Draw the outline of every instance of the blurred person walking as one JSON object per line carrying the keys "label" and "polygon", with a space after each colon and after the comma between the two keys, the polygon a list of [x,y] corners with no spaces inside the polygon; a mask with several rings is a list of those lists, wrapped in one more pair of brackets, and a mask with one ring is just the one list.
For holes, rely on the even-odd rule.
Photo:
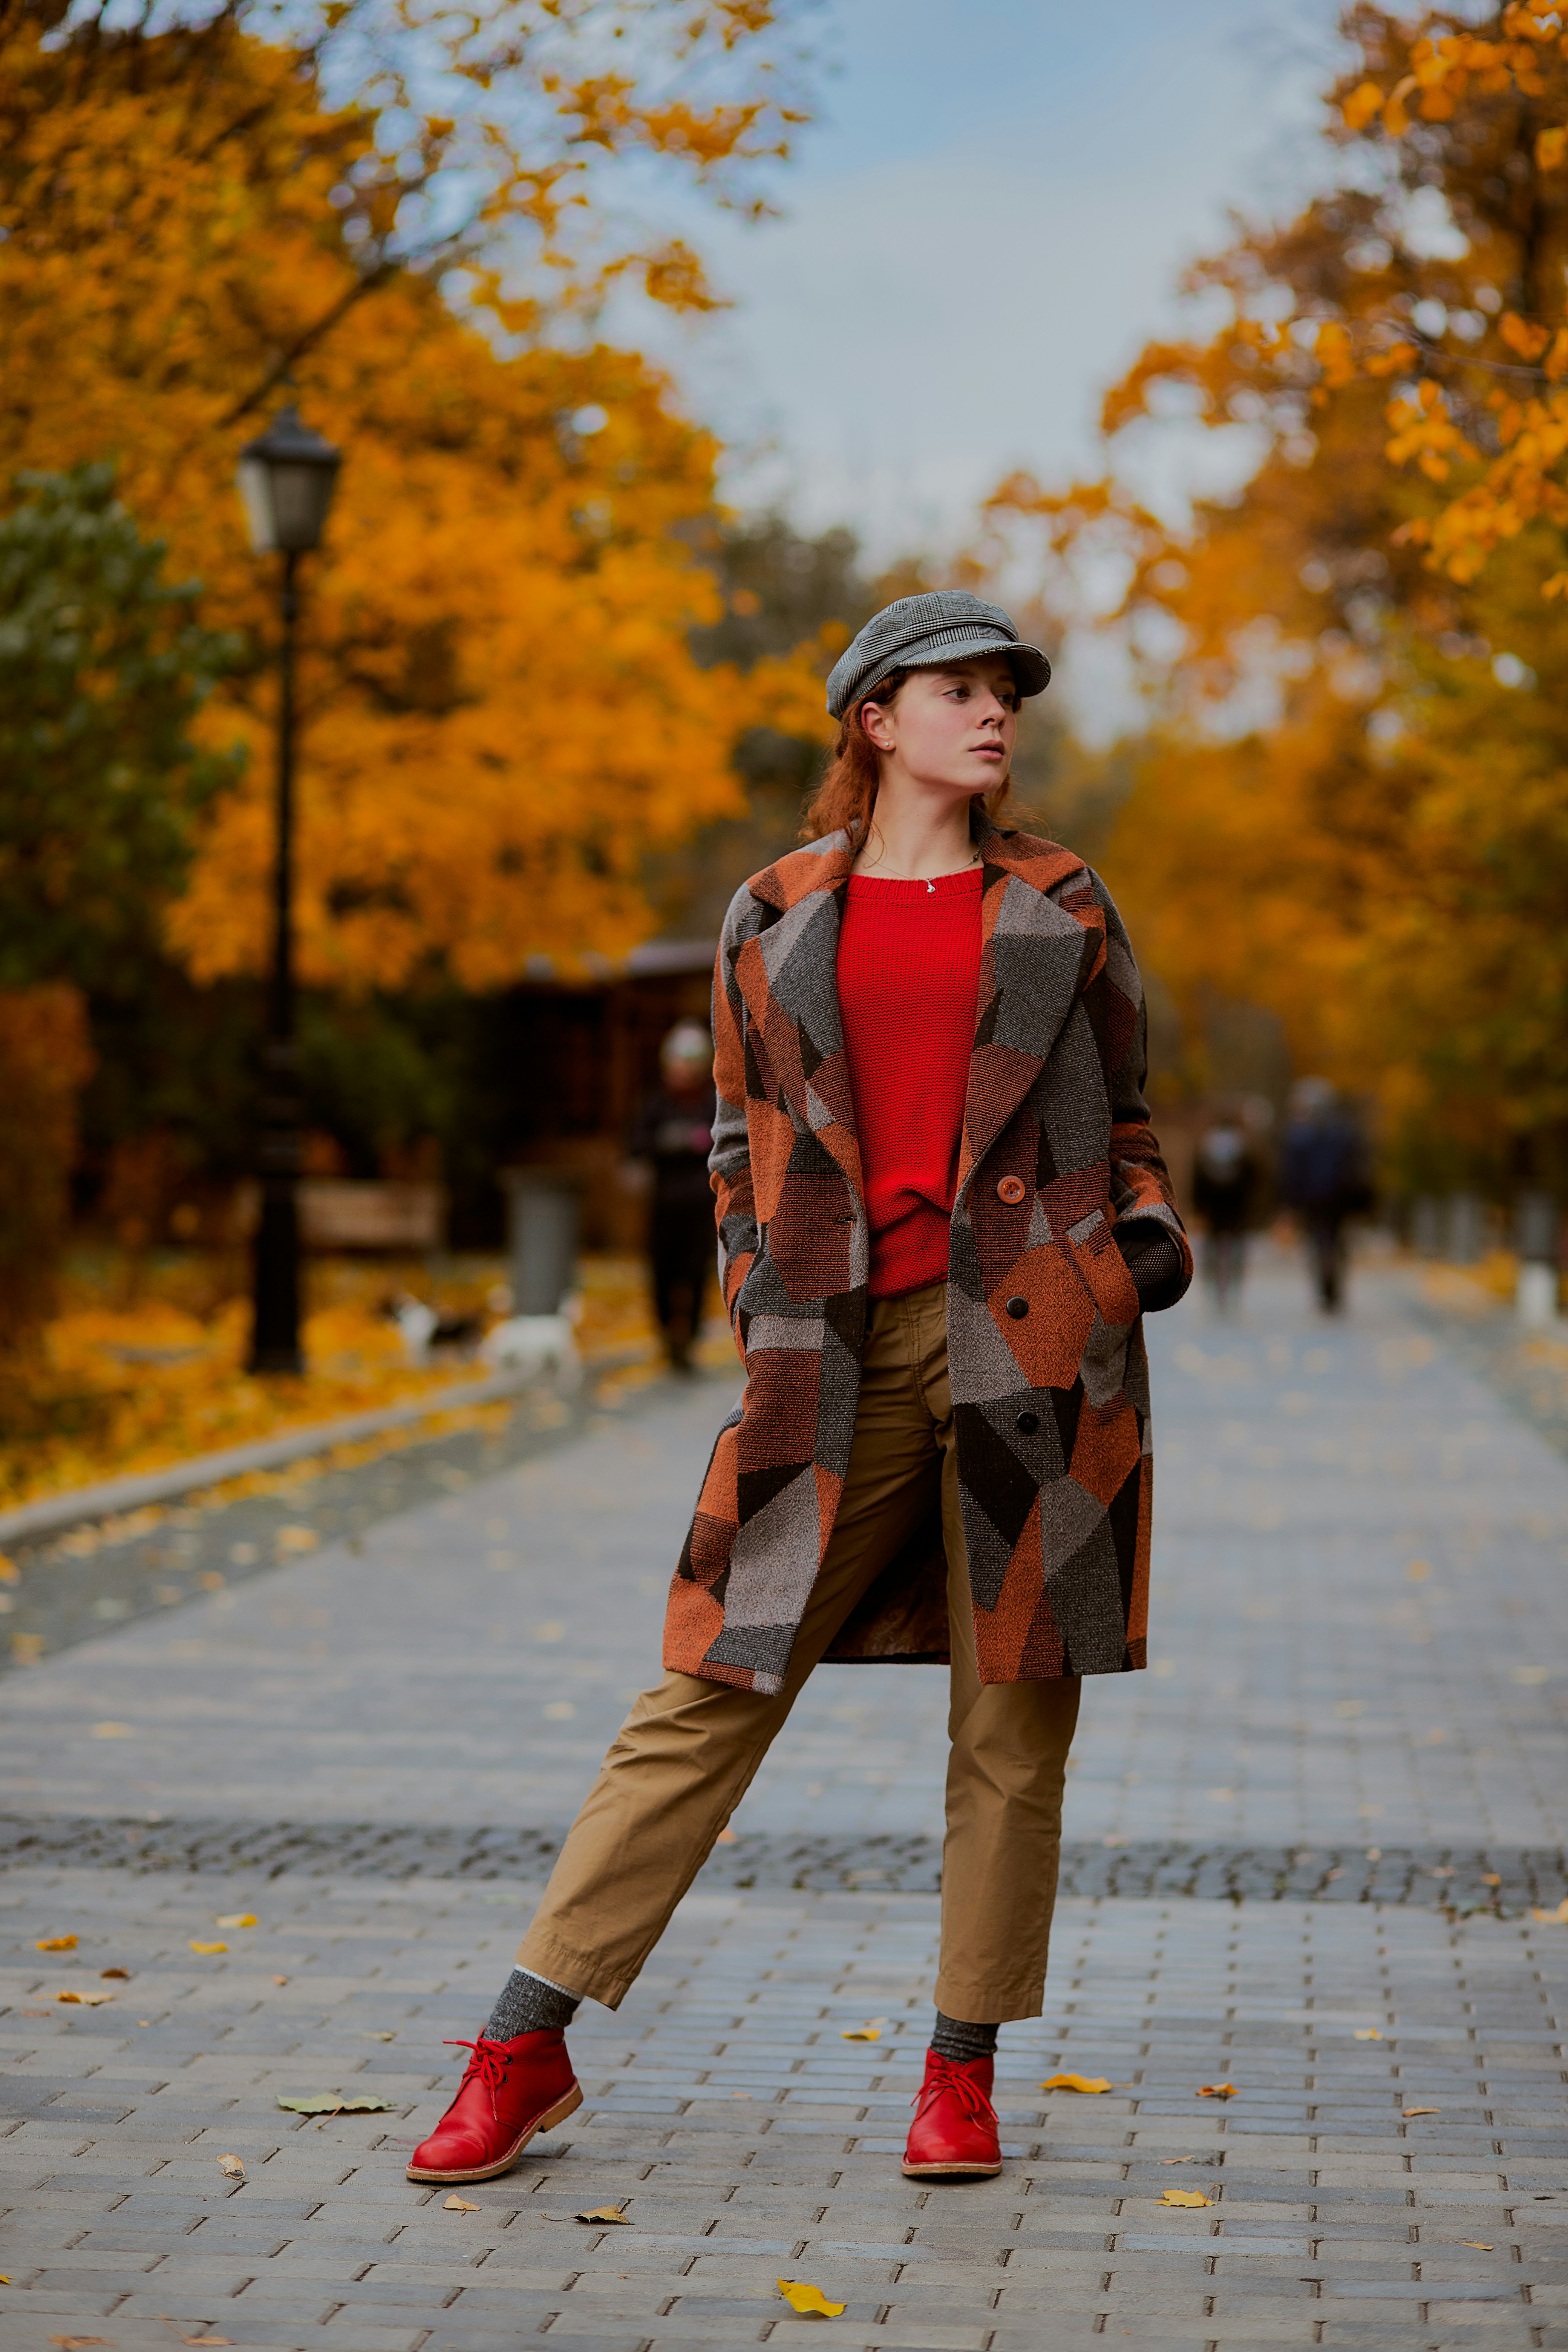
{"label": "blurred person walking", "polygon": [[1255,1209],[1260,1171],[1247,1129],[1237,1118],[1225,1116],[1207,1128],[1200,1139],[1195,1155],[1193,1192],[1194,1209],[1206,1225],[1203,1269],[1218,1314],[1227,1317],[1239,1304],[1245,1268],[1246,1236]]}
{"label": "blurred person walking", "polygon": [[1364,1141],[1355,1118],[1329,1081],[1316,1076],[1302,1078],[1290,1091],[1289,1118],[1281,1146],[1279,1179],[1281,1199],[1303,1219],[1320,1306],[1326,1315],[1339,1312],[1342,1305],[1346,1257],[1345,1227],[1348,1218],[1364,1212],[1371,1202]]}
{"label": "blurred person walking", "polygon": [[700,1022],[686,1020],[677,1023],[663,1040],[660,1055],[661,1085],[645,1097],[629,1147],[631,1156],[652,1162],[653,1181],[649,1243],[656,1313],[670,1369],[684,1375],[691,1370],[691,1350],[700,1330],[706,1286],[715,1258],[713,1209],[708,1163],[716,1113],[712,1039]]}
{"label": "blurred person walking", "polygon": [[637,1700],[573,1826],[452,2106],[407,2168],[420,2182],[491,2178],[581,2102],[563,2035],[582,1998],[617,2007],[742,1796],[813,1668],[825,1657],[948,1664],[950,1734],[937,2015],[903,2165],[911,2177],[965,2177],[1002,2168],[991,2087],[997,2024],[1040,2014],[1058,1860],[1063,1780],[1083,1676],[1144,1666],[1152,1462],[1142,1312],[1174,1304],[1191,1281],[1192,1259],[1148,1116],[1142,994],[1124,929],[1103,885],[1070,850],[1001,824],[1021,698],[1044,690],[1050,667],[1001,609],[958,590],[900,599],[866,625],[827,682],[838,747],[807,814],[805,844],[739,889],[725,922],[713,990],[718,1114],[711,1158],[723,1290],[747,1375],[742,1399],[721,1428],[668,1601],[663,1677]]}

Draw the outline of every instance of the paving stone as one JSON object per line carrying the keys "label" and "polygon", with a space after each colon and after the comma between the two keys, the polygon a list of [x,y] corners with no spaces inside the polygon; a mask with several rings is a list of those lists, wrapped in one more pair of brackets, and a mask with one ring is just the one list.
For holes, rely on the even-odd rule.
{"label": "paving stone", "polygon": [[[1568,1652],[1568,1468],[1481,1385],[1392,1277],[1363,1276],[1344,1324],[1316,1326],[1276,1272],[1230,1328],[1189,1306],[1152,1330],[1163,1461],[1152,1674],[1090,1684],[1069,1795],[1067,1869],[1045,2017],[1005,2029],[997,2076],[1008,2172],[961,2190],[903,2181],[895,2164],[931,2011],[942,1708],[940,1674],[824,1669],[638,1986],[615,2018],[588,2010],[573,2037],[590,2104],[459,2218],[401,2171],[456,2080],[445,2038],[472,2035],[597,1753],[655,1654],[662,1589],[727,1384],[649,1391],[631,1420],[379,1521],[361,1539],[88,1643],[12,1681],[0,1744],[1,2200],[31,2284],[0,2290],[0,2352],[37,2352],[37,2317],[107,2321],[118,2352],[170,2341],[156,2312],[202,2319],[242,2346],[330,2343],[377,2352],[507,2352],[529,2338],[643,2348],[790,2340],[777,2276],[808,2276],[850,2306],[831,2341],[882,2352],[1290,2345],[1568,2345],[1568,2269],[1549,2226],[1564,2210],[1568,1935],[1529,1916],[1562,1898],[1564,1789],[1554,1662]],[[293,2124],[277,2093],[359,2086],[397,2101],[391,2115]],[[82,2018],[47,1998],[112,1964],[135,1970],[112,2006]],[[256,1912],[230,1954],[191,1959],[218,1912]],[[597,2233],[559,2218],[625,2197],[633,2228]],[[1104,2100],[1039,2093],[1048,2073],[1107,2074]],[[1163,2189],[1202,2187],[1214,2202],[1188,2215],[1160,2204]],[[105,1716],[140,1727],[110,1749],[82,1736]],[[869,2014],[889,2020],[874,2051],[838,2038]],[[69,1929],[79,1946],[45,1962],[37,1937]],[[243,2188],[218,2186],[219,2154],[247,2163]],[[494,1573],[495,1525],[521,1564]],[[1198,2084],[1229,2079],[1234,2100],[1197,2102]],[[564,1685],[577,1715],[542,1716]]]}

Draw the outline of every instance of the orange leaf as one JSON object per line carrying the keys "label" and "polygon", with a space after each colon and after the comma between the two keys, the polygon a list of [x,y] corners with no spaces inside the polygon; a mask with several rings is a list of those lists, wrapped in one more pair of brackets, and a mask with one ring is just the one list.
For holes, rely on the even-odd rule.
{"label": "orange leaf", "polygon": [[1348,129],[1356,132],[1363,131],[1383,110],[1385,94],[1376,83],[1367,80],[1357,87],[1342,105],[1342,116]]}
{"label": "orange leaf", "polygon": [[1439,2108],[1429,2106],[1412,2106],[1402,2109],[1402,2117],[1408,2118],[1441,2113]]}
{"label": "orange leaf", "polygon": [[1543,326],[1525,320],[1517,314],[1508,310],[1499,321],[1500,332],[1505,343],[1527,362],[1536,359],[1545,349],[1551,338],[1549,330]]}
{"label": "orange leaf", "polygon": [[606,2204],[599,2208],[587,2210],[577,2213],[574,2217],[578,2221],[595,2224],[633,2226],[625,2211],[623,2205]]}
{"label": "orange leaf", "polygon": [[62,1936],[44,1938],[37,1941],[35,1948],[41,1951],[63,1951],[78,1948],[79,1937],[74,1933]]}
{"label": "orange leaf", "polygon": [[444,2210],[467,2213],[478,2212],[482,2209],[477,2204],[464,2200],[454,2193],[444,2201]]}
{"label": "orange leaf", "polygon": [[1212,2201],[1205,2192],[1172,2189],[1163,2192],[1160,2201],[1166,2206],[1186,2209],[1206,2208]]}
{"label": "orange leaf", "polygon": [[1476,2250],[1490,2252],[1494,2250],[1492,2244],[1484,2242],[1464,2241],[1460,2242]]}
{"label": "orange leaf", "polygon": [[1201,2086],[1194,2095],[1201,2097],[1214,2097],[1225,2100],[1236,2095],[1236,2085],[1227,2082],[1217,2084]]}
{"label": "orange leaf", "polygon": [[193,1952],[201,1955],[211,1955],[227,1952],[229,1948],[226,1943],[220,1941],[205,1941],[195,1939],[189,1939],[189,1947]]}
{"label": "orange leaf", "polygon": [[1090,2078],[1076,2074],[1058,2074],[1038,2085],[1045,2091],[1062,2089],[1080,2094],[1094,2095],[1106,2093],[1113,2086],[1104,2078]]}
{"label": "orange leaf", "polygon": [[98,2006],[112,2000],[115,1995],[100,1991],[83,1991],[68,1989],[58,1991],[55,1997],[57,2001],[75,2005]]}

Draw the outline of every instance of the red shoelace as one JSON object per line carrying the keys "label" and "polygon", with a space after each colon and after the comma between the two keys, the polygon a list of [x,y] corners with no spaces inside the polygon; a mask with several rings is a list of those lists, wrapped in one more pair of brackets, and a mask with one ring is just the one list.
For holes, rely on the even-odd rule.
{"label": "red shoelace", "polygon": [[994,2126],[998,2121],[994,2105],[973,2078],[963,2069],[963,2062],[947,2060],[937,2057],[937,2071],[929,2075],[911,2101],[918,2121],[937,2098],[949,2091],[955,2094],[972,2116],[977,2121],[987,2120]]}
{"label": "red shoelace", "polygon": [[456,2040],[447,2042],[444,2045],[469,2048],[474,2053],[466,2070],[459,2091],[477,2076],[489,2092],[493,2115],[499,2122],[497,2094],[505,2084],[506,2074],[511,2054],[503,2044],[488,2040],[482,2036],[473,2042]]}

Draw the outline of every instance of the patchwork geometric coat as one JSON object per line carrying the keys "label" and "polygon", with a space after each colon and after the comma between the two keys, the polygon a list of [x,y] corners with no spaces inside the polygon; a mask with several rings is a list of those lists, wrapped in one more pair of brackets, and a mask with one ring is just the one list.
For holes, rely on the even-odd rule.
{"label": "patchwork geometric coat", "polygon": [[[986,1684],[1118,1672],[1143,1666],[1152,1499],[1148,1382],[1137,1297],[1111,1229],[1130,1216],[1159,1219],[1188,1248],[1143,1098],[1145,1020],[1140,982],[1122,924],[1102,884],[1075,854],[1046,840],[995,827],[975,804],[983,866],[982,962],[948,1265],[947,1322],[958,1469],[980,1675]],[[748,1378],[741,1402],[721,1431],[671,1589],[664,1643],[666,1667],[770,1695],[780,1689],[803,1609],[831,1534],[853,1439],[868,1298],[868,1227],[836,981],[840,915],[854,849],[842,833],[789,853],[735,894],[719,950],[713,1001],[718,1116],[710,1166],[717,1199],[721,1279]],[[945,1563],[935,1514],[877,1582],[827,1654],[834,1658],[946,1660]]]}

